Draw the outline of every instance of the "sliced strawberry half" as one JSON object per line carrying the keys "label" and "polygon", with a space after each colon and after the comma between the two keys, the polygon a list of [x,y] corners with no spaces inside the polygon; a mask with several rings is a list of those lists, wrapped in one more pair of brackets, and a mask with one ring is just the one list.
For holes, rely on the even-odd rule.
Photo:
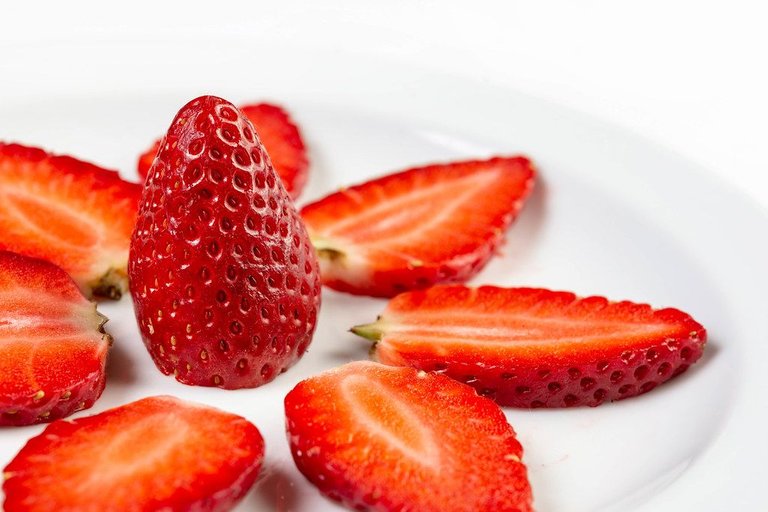
{"label": "sliced strawberry half", "polygon": [[96,305],[85,298],[71,278],[61,269],[48,262],[0,250],[0,425],[25,425],[57,419],[93,405],[104,389],[106,355],[112,338],[102,328],[107,318],[97,312]]}
{"label": "sliced strawberry half", "polygon": [[250,489],[258,474],[264,453],[263,439],[255,426],[241,417],[209,407],[165,396],[147,398],[88,417],[55,422],[28,442],[4,470],[5,511],[49,511],[53,510],[88,511],[166,510],[227,511]]}
{"label": "sliced strawberry half", "polygon": [[117,173],[67,156],[53,156],[40,149],[13,144],[0,143],[0,248],[51,261],[70,274],[84,293],[117,298],[127,290],[126,270],[129,242],[136,216],[141,192],[141,186],[121,180]]}
{"label": "sliced strawberry half", "polygon": [[293,457],[299,470],[324,494],[356,510],[481,511],[531,511],[531,491],[522,457],[522,448],[498,406],[488,399],[478,396],[472,388],[444,377],[407,368],[396,368],[369,362],[354,362],[301,382],[285,398],[287,429]]}
{"label": "sliced strawberry half", "polygon": [[149,149],[140,155],[137,164],[137,171],[142,182],[146,181],[147,175],[161,146],[162,139],[157,139]]}
{"label": "sliced strawberry half", "polygon": [[[241,106],[240,111],[250,120],[257,132],[259,139],[264,146],[274,167],[290,196],[295,199],[299,196],[307,180],[308,168],[308,161],[306,148],[299,130],[297,126],[286,111],[279,106],[267,103]],[[161,144],[159,139],[152,147],[140,156],[137,167],[139,176],[144,180],[157,154]]]}
{"label": "sliced strawberry half", "polygon": [[290,196],[294,199],[298,197],[306,184],[308,172],[308,161],[306,149],[300,132],[297,126],[286,111],[278,106],[265,103],[239,107],[242,112],[252,123],[273,164],[275,170],[279,176]]}
{"label": "sliced strawberry half", "polygon": [[338,290],[358,294],[388,297],[407,290],[425,288],[437,283],[462,282],[476,274],[487,262],[503,239],[505,231],[520,210],[534,183],[534,168],[525,157],[497,158],[482,161],[476,160],[415,168],[342,190],[303,208],[302,214],[321,260],[321,273],[324,284]]}
{"label": "sliced strawberry half", "polygon": [[475,387],[480,394],[495,399],[499,404],[525,408],[548,407],[592,406],[645,393],[682,372],[701,357],[706,341],[706,330],[687,314],[675,309],[653,310],[649,305],[626,302],[610,302],[602,297],[579,298],[572,293],[529,288],[467,287],[454,285],[401,294],[390,301],[384,312],[375,323],[353,327],[352,332],[375,341],[374,356],[384,364],[409,366],[446,375]]}

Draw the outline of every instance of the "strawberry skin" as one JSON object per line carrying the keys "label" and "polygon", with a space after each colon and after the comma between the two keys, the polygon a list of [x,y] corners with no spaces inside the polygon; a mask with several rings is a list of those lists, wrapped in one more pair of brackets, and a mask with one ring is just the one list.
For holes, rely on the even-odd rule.
{"label": "strawberry skin", "polygon": [[67,156],[54,156],[40,149],[14,144],[0,143],[0,250],[7,250],[51,261],[69,273],[85,294],[117,298],[127,290],[126,268],[129,242],[136,215],[142,187],[120,179],[117,173]]}
{"label": "strawberry skin", "polygon": [[[240,107],[241,112],[250,120],[256,130],[259,139],[269,155],[274,168],[286,189],[294,200],[299,196],[307,180],[308,168],[308,161],[306,149],[300,131],[287,112],[279,106],[267,103],[260,103]],[[160,147],[160,139],[152,147],[140,156],[137,167],[139,175],[144,181]]]}
{"label": "strawberry skin", "polygon": [[337,192],[303,208],[302,214],[320,259],[323,283],[334,289],[355,294],[390,297],[406,290],[426,288],[437,283],[463,282],[480,271],[503,240],[505,231],[516,216],[534,185],[534,170],[530,161],[524,157],[499,158],[475,160],[416,168],[393,174]]}
{"label": "strawberry skin", "polygon": [[185,105],[173,121],[146,181],[136,228],[131,241],[129,272],[136,314],[143,340],[158,368],[187,384],[232,388],[255,387],[270,381],[302,357],[312,338],[320,302],[320,283],[316,257],[299,215],[276,174],[249,121],[230,103],[214,96],[203,96]]}
{"label": "strawberry skin", "polygon": [[242,417],[212,408],[166,396],[147,398],[88,417],[51,423],[40,435],[31,438],[4,470],[5,511],[121,511],[163,510],[207,512],[229,510],[245,495],[257,477],[264,456],[264,442],[257,428]]}
{"label": "strawberry skin", "polygon": [[0,426],[25,425],[55,420],[92,406],[104,390],[106,355],[112,339],[102,328],[107,318],[97,312],[96,305],[84,297],[73,280],[60,268],[46,261],[0,250]]}
{"label": "strawberry skin", "polygon": [[146,178],[157,154],[161,146],[162,139],[157,139],[150,148],[140,155],[137,164],[137,171],[142,182],[146,181]]}
{"label": "strawberry skin", "polygon": [[472,388],[442,376],[405,368],[390,367],[370,362],[354,362],[300,382],[285,398],[287,432],[294,460],[302,474],[326,496],[356,510],[387,511],[531,511],[531,491],[522,457],[522,448],[500,409],[491,400],[478,396]]}
{"label": "strawberry skin", "polygon": [[442,374],[471,385],[482,395],[495,399],[501,405],[525,408],[591,406],[639,395],[680,374],[701,357],[706,341],[706,330],[687,314],[675,309],[652,310],[649,305],[627,302],[610,302],[602,297],[579,298],[571,293],[529,288],[467,287],[454,284],[401,294],[390,301],[376,323],[354,327],[351,331],[375,341],[374,356],[384,364],[412,367]]}

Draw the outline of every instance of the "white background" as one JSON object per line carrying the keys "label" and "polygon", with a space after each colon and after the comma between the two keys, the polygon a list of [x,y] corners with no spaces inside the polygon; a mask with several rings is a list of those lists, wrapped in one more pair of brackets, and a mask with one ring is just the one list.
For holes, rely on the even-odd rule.
{"label": "white background", "polygon": [[[202,39],[222,35],[260,39],[268,52],[270,33],[316,48],[326,47],[405,62],[452,73],[472,75],[485,81],[501,84],[587,112],[638,132],[704,165],[768,207],[768,125],[768,4],[758,1],[546,1],[422,1],[392,0],[385,2],[348,1],[308,2],[275,0],[240,2],[26,2],[22,5],[4,5],[0,25],[0,46],[7,52],[20,45],[52,44],[91,35],[95,44],[110,39],[161,41],[191,35]],[[335,29],[327,31],[327,21],[333,19]],[[0,58],[0,82],[6,79]],[[141,72],[140,63],[130,63],[137,73]],[[173,65],[172,55],[159,57]]]}

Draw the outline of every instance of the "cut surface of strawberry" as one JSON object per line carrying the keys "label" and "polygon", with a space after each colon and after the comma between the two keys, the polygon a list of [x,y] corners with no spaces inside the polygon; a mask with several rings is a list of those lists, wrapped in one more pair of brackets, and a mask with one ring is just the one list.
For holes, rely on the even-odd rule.
{"label": "cut surface of strawberry", "polygon": [[472,388],[442,376],[405,368],[390,367],[370,362],[354,362],[310,378],[298,384],[285,398],[287,432],[293,457],[299,469],[323,494],[355,510],[477,511],[482,510],[527,512],[531,510],[531,491],[522,457],[522,447],[499,407],[488,399],[478,396]]}
{"label": "cut surface of strawberry", "polygon": [[[241,106],[240,111],[251,121],[261,142],[264,146],[278,175],[289,194],[294,199],[298,197],[306,184],[309,166],[306,149],[300,131],[286,110],[277,105],[266,103]],[[159,150],[161,141],[157,140],[153,146],[140,156],[137,167],[139,176],[144,180]]]}
{"label": "cut surface of strawberry", "polygon": [[173,121],[145,184],[138,220],[131,244],[129,271],[136,315],[145,345],[160,370],[187,384],[233,388],[254,387],[267,383],[298,361],[311,343],[320,304],[320,281],[316,256],[300,217],[275,172],[248,119],[227,100],[206,95],[184,105]]}
{"label": "cut surface of strawberry", "polygon": [[579,298],[572,293],[530,288],[468,287],[457,285],[446,285],[402,294],[392,299],[376,323],[354,327],[352,331],[375,342],[374,357],[384,364],[412,367],[446,375],[475,387],[480,394],[495,399],[499,404],[527,408],[593,405],[643,394],[684,371],[701,357],[706,341],[706,330],[687,314],[672,308],[656,310],[647,305],[628,302],[610,302],[602,297]]}
{"label": "cut surface of strawberry", "polygon": [[323,282],[332,288],[350,293],[389,297],[406,290],[425,288],[438,283],[463,282],[477,273],[487,262],[503,239],[505,231],[522,207],[534,184],[534,170],[530,161],[523,157],[496,158],[419,167],[393,174],[342,190],[304,207],[301,212],[320,259]]}
{"label": "cut surface of strawberry", "polygon": [[117,173],[67,156],[53,156],[40,149],[14,144],[0,143],[0,249],[7,250],[51,261],[70,274],[84,293],[116,298],[127,290],[126,268],[130,236],[135,221],[141,190],[141,186],[121,180]]}
{"label": "cut surface of strawberry", "polygon": [[105,383],[105,362],[111,339],[102,328],[107,318],[97,312],[96,305],[85,298],[69,275],[52,263],[5,251],[0,251],[0,425],[25,425],[54,420],[91,406],[102,393]]}
{"label": "cut surface of strawberry", "polygon": [[147,398],[88,417],[53,422],[39,435],[30,439],[4,470],[5,511],[139,511],[152,510],[227,511],[244,496],[256,479],[264,456],[264,442],[257,428],[242,417],[216,409],[166,396]]}

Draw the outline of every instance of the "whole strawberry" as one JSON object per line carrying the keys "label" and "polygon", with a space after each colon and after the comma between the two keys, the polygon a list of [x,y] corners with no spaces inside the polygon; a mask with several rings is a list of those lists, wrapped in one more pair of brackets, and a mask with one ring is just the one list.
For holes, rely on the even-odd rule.
{"label": "whole strawberry", "polygon": [[230,102],[214,96],[202,96],[185,105],[174,118],[146,181],[135,230],[132,236],[128,270],[136,314],[143,340],[158,368],[183,383],[228,388],[256,387],[269,381],[295,363],[309,345],[315,327],[320,300],[320,285],[317,261],[305,229],[250,122]]}
{"label": "whole strawberry", "polygon": [[[306,182],[309,164],[305,145],[298,127],[294,122],[288,112],[278,105],[266,103],[240,106],[240,110],[254,126],[261,142],[270,155],[270,159],[277,174],[291,197],[295,199],[299,196]],[[147,175],[161,144],[160,138],[150,148],[141,155],[138,161],[137,172],[142,181],[146,180]]]}

